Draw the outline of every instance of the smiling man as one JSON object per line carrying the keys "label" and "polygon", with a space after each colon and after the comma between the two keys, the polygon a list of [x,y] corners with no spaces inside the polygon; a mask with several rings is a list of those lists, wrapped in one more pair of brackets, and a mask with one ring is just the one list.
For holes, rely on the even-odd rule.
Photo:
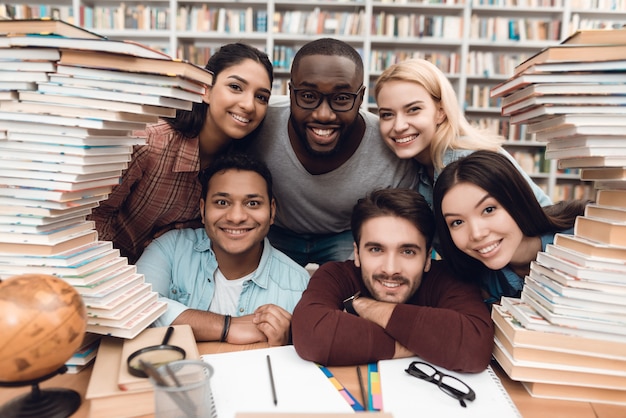
{"label": "smiling man", "polygon": [[258,132],[258,136],[250,142],[250,154],[260,156],[273,171],[276,198],[280,204],[269,237],[272,244],[302,265],[346,260],[352,256],[352,236],[350,230],[350,216],[352,208],[358,199],[374,189],[390,187],[414,187],[417,183],[417,163],[413,160],[399,160],[380,138],[377,116],[361,109],[365,93],[363,62],[358,52],[345,42],[330,38],[323,38],[308,43],[298,50],[292,63],[288,102],[270,104],[266,117]]}
{"label": "smiling man", "polygon": [[488,308],[483,302],[478,286],[463,282],[454,276],[444,261],[431,260],[430,249],[434,232],[434,215],[423,197],[411,189],[381,189],[373,192],[356,204],[352,216],[352,230],[354,237],[354,261],[326,263],[315,272],[293,314],[292,326],[293,342],[298,353],[303,358],[326,365],[357,365],[385,359],[408,357],[416,355],[429,362],[455,371],[476,372],[484,370],[489,363],[492,351],[494,331]]}
{"label": "smiling man", "polygon": [[137,269],[168,304],[167,312],[156,321],[156,325],[191,324],[197,341],[225,341],[236,344],[244,344],[266,341],[271,345],[283,345],[289,343],[291,314],[309,280],[309,273],[284,254],[272,247],[266,237],[276,211],[271,174],[263,163],[243,154],[236,154],[220,158],[199,175],[203,196],[199,203],[204,228],[173,230],[154,240],[146,249],[137,263]]}

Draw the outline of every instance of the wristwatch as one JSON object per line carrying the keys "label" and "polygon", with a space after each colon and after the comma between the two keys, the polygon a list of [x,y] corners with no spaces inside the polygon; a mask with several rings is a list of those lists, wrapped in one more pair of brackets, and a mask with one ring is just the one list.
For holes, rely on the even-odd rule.
{"label": "wristwatch", "polygon": [[353,302],[359,297],[361,292],[357,291],[355,294],[347,298],[343,301],[344,309],[349,313],[354,315],[359,316],[353,306]]}

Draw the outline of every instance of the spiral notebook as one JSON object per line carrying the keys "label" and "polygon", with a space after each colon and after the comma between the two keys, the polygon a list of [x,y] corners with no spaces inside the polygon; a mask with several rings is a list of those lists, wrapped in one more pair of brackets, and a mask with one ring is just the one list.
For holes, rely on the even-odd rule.
{"label": "spiral notebook", "polygon": [[417,416],[468,417],[484,418],[493,416],[500,418],[521,418],[521,415],[514,404],[495,373],[490,367],[480,373],[458,373],[436,366],[441,372],[459,378],[472,388],[476,394],[475,400],[467,403],[467,407],[463,408],[457,400],[447,395],[436,385],[412,376],[404,371],[412,361],[423,361],[417,357],[378,361],[378,366],[381,386],[383,411],[391,413],[394,418],[413,418]]}

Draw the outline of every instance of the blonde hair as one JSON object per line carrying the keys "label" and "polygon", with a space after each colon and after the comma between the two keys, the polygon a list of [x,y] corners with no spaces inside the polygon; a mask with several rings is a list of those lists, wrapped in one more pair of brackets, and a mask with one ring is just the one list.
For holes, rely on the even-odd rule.
{"label": "blonde hair", "polygon": [[435,168],[439,170],[443,169],[443,155],[446,150],[451,149],[485,150],[498,151],[504,141],[503,137],[486,130],[479,129],[469,124],[460,107],[454,88],[442,71],[429,61],[422,59],[409,59],[392,65],[383,72],[377,80],[374,91],[376,100],[385,83],[392,81],[403,81],[415,83],[421,85],[441,108],[447,117],[437,128],[431,146],[431,159]]}

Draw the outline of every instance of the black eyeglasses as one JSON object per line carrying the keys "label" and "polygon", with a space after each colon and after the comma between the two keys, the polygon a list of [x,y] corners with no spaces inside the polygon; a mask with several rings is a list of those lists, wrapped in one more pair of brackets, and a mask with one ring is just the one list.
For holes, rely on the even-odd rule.
{"label": "black eyeglasses", "polygon": [[303,109],[312,110],[318,108],[325,99],[327,100],[331,109],[336,112],[346,112],[352,110],[355,104],[357,98],[365,87],[366,86],[361,86],[356,93],[346,92],[341,92],[325,94],[318,91],[305,88],[294,88],[291,82],[289,83],[290,89],[294,93],[296,104]]}
{"label": "black eyeglasses", "polygon": [[467,384],[455,377],[443,373],[431,365],[423,362],[413,361],[405,371],[412,376],[422,379],[437,385],[443,392],[459,401],[462,407],[466,407],[465,401],[471,401],[475,400],[475,392]]}

